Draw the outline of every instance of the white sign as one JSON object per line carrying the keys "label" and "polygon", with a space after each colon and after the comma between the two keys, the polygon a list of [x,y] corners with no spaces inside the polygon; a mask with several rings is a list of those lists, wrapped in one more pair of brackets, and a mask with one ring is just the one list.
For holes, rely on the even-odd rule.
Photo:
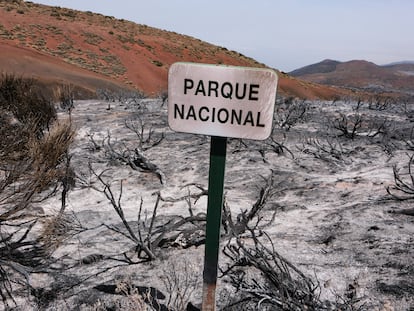
{"label": "white sign", "polygon": [[168,120],[170,128],[174,131],[215,136],[263,140],[267,138],[271,133],[278,77],[273,70],[244,67],[225,66],[190,63],[175,63],[169,68],[168,85]]}

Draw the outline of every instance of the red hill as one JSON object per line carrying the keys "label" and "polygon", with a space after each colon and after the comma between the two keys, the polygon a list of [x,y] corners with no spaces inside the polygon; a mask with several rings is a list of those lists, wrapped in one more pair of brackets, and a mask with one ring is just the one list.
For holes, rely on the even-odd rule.
{"label": "red hill", "polygon": [[[167,88],[167,75],[169,67],[173,62],[182,61],[255,67],[265,67],[265,65],[234,51],[230,51],[223,47],[216,46],[191,37],[146,26],[104,15],[36,4],[30,2],[2,0],[0,4],[0,71],[34,77],[48,85],[67,83],[74,85],[80,97],[91,96],[97,88],[138,88],[149,95],[153,95]],[[279,91],[282,95],[306,98],[322,98],[326,99],[351,94],[347,90],[319,85],[298,80],[280,73]]]}

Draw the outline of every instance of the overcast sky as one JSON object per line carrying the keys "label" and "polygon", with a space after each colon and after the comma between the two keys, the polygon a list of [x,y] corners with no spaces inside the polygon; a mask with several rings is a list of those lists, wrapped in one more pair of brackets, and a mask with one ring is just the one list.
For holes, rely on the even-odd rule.
{"label": "overcast sky", "polygon": [[116,0],[33,0],[33,2],[82,10],[88,10],[191,36],[241,53],[267,65],[287,72],[328,58],[341,61],[360,59],[371,61],[379,65],[394,62],[406,60],[414,61],[414,0],[259,0],[255,1],[239,0]]}

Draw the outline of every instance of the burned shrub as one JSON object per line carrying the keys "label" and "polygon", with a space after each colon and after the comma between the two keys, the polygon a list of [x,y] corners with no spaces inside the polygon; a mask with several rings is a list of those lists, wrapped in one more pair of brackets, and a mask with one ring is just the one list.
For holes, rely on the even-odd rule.
{"label": "burned shrub", "polygon": [[363,123],[363,117],[362,115],[358,113],[353,115],[348,115],[341,113],[340,114],[340,115],[330,122],[333,129],[337,130],[341,133],[337,136],[343,136],[350,139],[354,139],[357,135],[362,127]]}
{"label": "burned shrub", "polygon": [[44,97],[38,88],[37,88],[33,79],[27,79],[5,74],[0,78],[0,108],[10,112],[17,122],[24,124],[30,124],[35,128],[31,129],[38,135],[41,135],[43,130],[48,129],[50,125],[56,118],[56,110],[52,102]]}
{"label": "burned shrub", "polygon": [[55,193],[61,183],[67,178],[68,171],[68,149],[74,138],[74,131],[70,122],[53,122],[56,118],[56,110],[50,101],[44,98],[36,88],[33,80],[18,78],[11,75],[3,75],[0,81],[0,133],[2,140],[0,147],[0,294],[3,304],[7,308],[15,303],[13,294],[25,287],[30,287],[28,280],[33,267],[37,267],[43,264],[47,257],[40,242],[32,230],[40,216],[30,208],[33,203],[38,203]]}
{"label": "burned shrub", "polygon": [[[221,271],[223,275],[234,288],[237,294],[232,299],[224,310],[318,310],[322,309],[322,303],[319,298],[319,287],[310,278],[306,276],[290,262],[277,253],[269,237],[263,232],[249,230],[249,234],[243,237],[235,237],[228,242],[223,251],[225,256],[229,258],[231,263]],[[263,236],[271,246],[267,246],[263,241]]]}
{"label": "burned shrub", "polygon": [[309,108],[309,106],[305,100],[297,100],[289,97],[285,99],[280,103],[276,103],[275,111],[276,109],[275,118],[275,124],[282,129],[288,131],[295,125],[305,120],[306,114]]}
{"label": "burned shrub", "polygon": [[387,193],[395,199],[400,200],[407,200],[414,199],[414,174],[413,170],[414,160],[414,155],[411,155],[409,159],[408,163],[404,171],[403,171],[395,165],[393,166],[394,184],[395,185],[387,187]]}

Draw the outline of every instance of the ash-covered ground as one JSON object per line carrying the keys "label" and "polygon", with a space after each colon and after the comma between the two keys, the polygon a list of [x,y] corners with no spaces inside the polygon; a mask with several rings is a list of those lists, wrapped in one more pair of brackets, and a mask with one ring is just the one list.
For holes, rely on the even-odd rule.
{"label": "ash-covered ground", "polygon": [[[414,104],[393,102],[386,105],[348,101],[288,101],[280,99],[275,108],[274,132],[266,142],[228,139],[225,184],[225,203],[234,216],[251,209],[259,197],[261,188],[271,180],[271,195],[258,215],[261,220],[258,226],[270,237],[277,252],[319,285],[320,299],[348,303],[356,310],[414,310],[414,268],[412,262],[414,254],[414,221],[411,196],[397,189],[394,171],[406,185],[414,186],[409,172],[410,158],[414,151],[414,141],[411,137],[414,117]],[[203,244],[186,248],[178,235],[163,247],[154,250],[155,260],[140,262],[119,214],[102,191],[110,189],[126,220],[137,235],[138,224],[151,225],[154,207],[157,207],[153,232],[178,218],[206,214],[207,196],[202,193],[207,189],[210,143],[209,137],[171,132],[167,123],[167,106],[158,100],[144,100],[139,103],[92,101],[77,101],[70,116],[77,130],[77,137],[71,152],[71,163],[77,176],[76,184],[69,193],[65,213],[71,228],[51,255],[56,272],[39,272],[31,278],[31,285],[45,292],[42,308],[51,310],[95,308],[119,297],[112,286],[123,282],[168,293],[168,280],[175,274],[192,276],[184,282],[190,289],[189,300],[196,305],[200,304],[204,250]],[[56,196],[38,206],[48,216],[60,209],[60,197]],[[225,278],[218,278],[218,306],[224,306],[229,285]],[[137,159],[136,148],[154,170],[140,168],[138,162],[131,164],[126,159]],[[220,266],[229,259],[220,253]],[[158,301],[165,304],[167,300],[160,295]],[[387,193],[387,189],[399,199]],[[226,244],[226,236],[221,243]]]}

